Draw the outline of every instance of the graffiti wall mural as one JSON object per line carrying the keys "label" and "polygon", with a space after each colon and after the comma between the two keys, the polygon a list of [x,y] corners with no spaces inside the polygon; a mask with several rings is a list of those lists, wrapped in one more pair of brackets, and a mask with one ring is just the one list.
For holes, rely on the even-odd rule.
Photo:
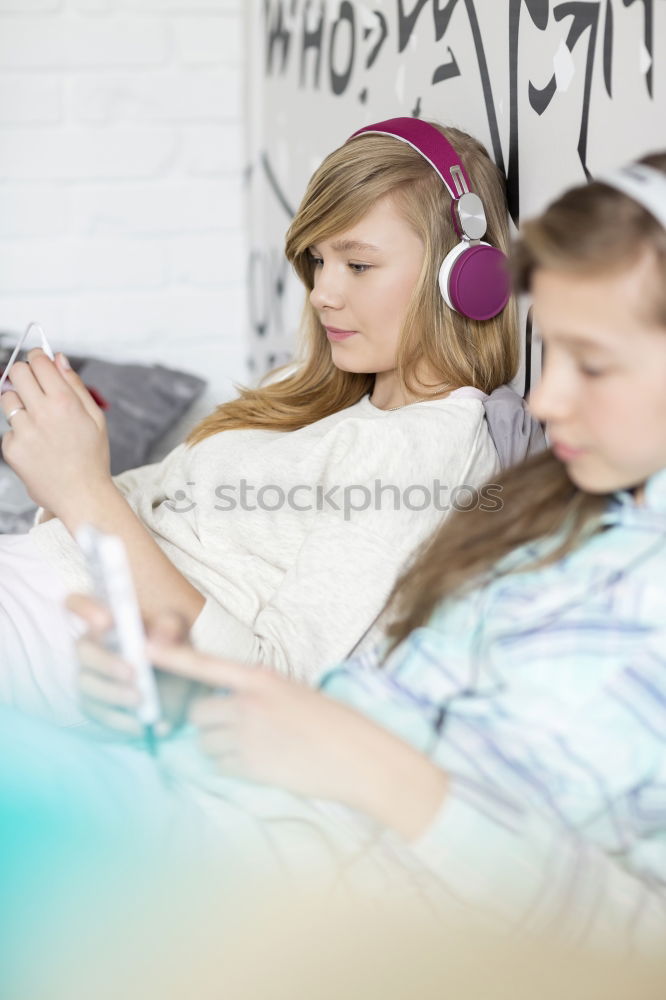
{"label": "graffiti wall mural", "polygon": [[[400,114],[429,118],[464,128],[483,141],[507,177],[510,211],[514,224],[538,211],[564,188],[653,149],[666,148],[666,0],[366,0],[250,0],[246,9],[248,49],[248,157],[246,178],[250,219],[249,284],[251,328],[250,363],[255,378],[291,358],[304,294],[283,255],[284,234],[309,177],[324,156],[363,124]],[[521,310],[526,360],[516,385],[522,392],[538,370],[538,338],[532,343],[528,302]]]}

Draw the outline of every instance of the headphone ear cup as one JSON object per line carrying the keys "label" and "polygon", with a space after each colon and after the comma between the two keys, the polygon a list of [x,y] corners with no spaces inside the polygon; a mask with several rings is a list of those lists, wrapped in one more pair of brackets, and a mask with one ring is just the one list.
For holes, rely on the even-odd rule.
{"label": "headphone ear cup", "polygon": [[469,247],[468,243],[461,241],[446,256],[440,267],[438,281],[441,295],[446,304],[454,311],[459,310],[454,306],[450,296],[449,285],[450,276],[456,262],[462,254],[464,254]]}
{"label": "headphone ear cup", "polygon": [[445,302],[453,310],[474,320],[483,321],[498,315],[508,303],[511,292],[511,282],[506,257],[501,251],[485,242],[472,244],[462,241],[451,250],[442,263],[439,273],[439,288]]}

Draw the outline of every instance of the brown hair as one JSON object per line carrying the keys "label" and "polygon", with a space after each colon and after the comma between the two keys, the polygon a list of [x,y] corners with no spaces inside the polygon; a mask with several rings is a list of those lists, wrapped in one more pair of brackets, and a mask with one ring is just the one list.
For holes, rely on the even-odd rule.
{"label": "brown hair", "polygon": [[[569,479],[565,466],[548,450],[503,473],[496,481],[501,486],[502,510],[482,510],[454,513],[422,548],[395,586],[389,602],[395,617],[388,630],[392,649],[414,629],[425,623],[442,600],[488,579],[500,560],[521,545],[553,535],[553,545],[547,555],[529,565],[531,569],[554,562],[575,548],[586,536],[597,530],[599,515],[607,504],[608,495],[587,493]],[[528,292],[535,270],[545,268],[591,275],[628,267],[644,252],[651,252],[663,277],[648,307],[666,328],[666,231],[644,207],[613,187],[599,181],[567,191],[539,217],[525,224],[513,255],[518,289]],[[647,155],[641,162],[666,173],[666,153]]]}
{"label": "brown hair", "polygon": [[[472,385],[488,392],[514,378],[519,360],[515,306],[512,300],[500,316],[481,323],[456,314],[443,303],[438,287],[438,268],[457,240],[451,221],[450,196],[438,175],[421,155],[405,143],[390,136],[367,134],[349,140],[329,155],[311,178],[302,202],[286,236],[286,254],[309,293],[314,284],[314,268],[309,247],[356,224],[381,197],[392,196],[425,246],[423,265],[404,320],[396,366],[402,383],[414,392],[423,390],[414,373],[421,363],[436,374],[436,385]],[[191,444],[224,430],[251,427],[293,431],[358,402],[373,386],[375,374],[345,372],[334,366],[325,332],[308,297],[304,308],[297,370],[278,381],[251,389],[241,389],[239,398],[221,405],[192,431],[187,442]],[[474,188],[483,201],[488,221],[487,240],[507,252],[509,241],[504,181],[482,144],[460,130],[433,124],[449,139],[466,166]]]}

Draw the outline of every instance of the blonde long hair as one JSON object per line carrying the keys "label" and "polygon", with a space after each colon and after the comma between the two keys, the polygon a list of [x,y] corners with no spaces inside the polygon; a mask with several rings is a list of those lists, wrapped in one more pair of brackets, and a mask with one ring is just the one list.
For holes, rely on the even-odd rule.
{"label": "blonde long hair", "polygon": [[[564,466],[549,450],[506,472],[495,480],[502,488],[503,509],[492,511],[477,510],[452,514],[434,536],[423,547],[397,583],[389,601],[396,615],[388,631],[392,648],[429,619],[436,607],[446,598],[484,581],[500,560],[518,546],[558,534],[560,543],[530,569],[557,561],[598,528],[599,516],[609,500],[607,495],[587,493],[572,482]],[[595,275],[621,270],[631,265],[646,250],[654,255],[662,280],[654,289],[653,300],[646,304],[666,333],[666,231],[646,209],[619,191],[599,181],[568,191],[539,217],[525,224],[514,253],[517,287],[528,292],[534,272],[542,267],[568,273]],[[666,173],[666,152],[645,157],[642,162]]]}
{"label": "blonde long hair", "polygon": [[[480,323],[453,312],[442,302],[437,283],[439,265],[457,240],[451,220],[450,197],[439,176],[418,152],[391,136],[368,134],[351,139],[329,155],[314,174],[286,237],[286,255],[309,293],[313,288],[314,268],[308,249],[314,244],[342,232],[360,220],[381,197],[392,196],[425,246],[424,262],[403,323],[396,368],[403,385],[415,392],[425,389],[416,378],[416,367],[422,364],[436,375],[435,385],[471,385],[488,392],[514,378],[518,362],[517,322],[513,299],[499,317]],[[187,443],[194,444],[217,432],[231,429],[258,428],[286,431],[298,429],[358,402],[373,387],[375,374],[345,372],[334,366],[327,338],[313,306],[306,297],[296,371],[279,380],[253,388],[242,388],[239,398],[221,405],[191,432]],[[503,178],[481,143],[460,130],[433,124],[448,138],[465,165],[475,191],[482,197],[488,221],[487,240],[507,253],[509,244],[508,221]]]}

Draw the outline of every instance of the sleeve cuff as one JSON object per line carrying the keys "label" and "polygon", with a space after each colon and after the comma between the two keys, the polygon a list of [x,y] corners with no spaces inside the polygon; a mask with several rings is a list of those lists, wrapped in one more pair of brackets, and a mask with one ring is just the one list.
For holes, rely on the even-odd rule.
{"label": "sleeve cuff", "polygon": [[509,917],[527,907],[535,892],[535,873],[526,850],[523,811],[514,803],[506,799],[492,796],[460,779],[451,776],[449,791],[436,815],[424,832],[409,844],[411,852],[427,867],[443,880],[449,889],[475,906]]}

